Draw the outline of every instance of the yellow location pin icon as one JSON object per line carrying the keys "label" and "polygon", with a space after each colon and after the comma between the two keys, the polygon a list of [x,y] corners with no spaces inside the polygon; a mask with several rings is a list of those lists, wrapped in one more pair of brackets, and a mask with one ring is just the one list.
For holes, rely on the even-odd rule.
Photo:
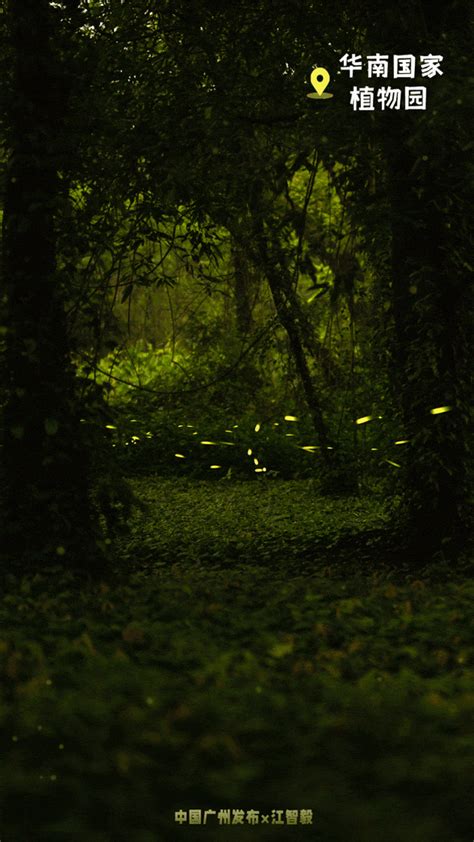
{"label": "yellow location pin icon", "polygon": [[324,67],[317,67],[311,72],[310,79],[312,85],[315,89],[317,93],[311,93],[307,94],[307,97],[320,100],[333,97],[333,93],[325,93],[325,90],[330,81],[330,74]]}

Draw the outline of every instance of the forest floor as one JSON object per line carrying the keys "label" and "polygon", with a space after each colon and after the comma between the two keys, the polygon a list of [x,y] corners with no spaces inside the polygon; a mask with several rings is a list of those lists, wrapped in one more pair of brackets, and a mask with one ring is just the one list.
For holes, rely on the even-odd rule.
{"label": "forest floor", "polygon": [[[1,733],[0,787],[3,801],[0,828],[2,842],[82,840],[97,842],[149,842],[294,839],[343,842],[461,842],[472,837],[471,790],[473,682],[468,666],[474,638],[470,617],[474,586],[443,562],[415,572],[394,563],[378,541],[389,520],[383,504],[372,499],[318,499],[309,482],[191,482],[146,477],[133,482],[143,508],[134,513],[130,533],[117,540],[118,578],[79,589],[68,575],[12,580],[0,603]],[[259,824],[252,823],[250,810],[259,811]]]}

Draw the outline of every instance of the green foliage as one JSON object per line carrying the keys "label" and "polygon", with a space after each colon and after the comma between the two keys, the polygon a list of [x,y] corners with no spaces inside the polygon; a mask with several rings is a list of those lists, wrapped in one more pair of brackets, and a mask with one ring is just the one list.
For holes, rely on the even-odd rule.
{"label": "green foliage", "polygon": [[[373,527],[381,522],[369,506],[344,524],[345,507],[317,499],[310,511],[308,489],[293,483],[255,487],[243,500],[240,487],[194,485],[141,484],[141,495],[149,507],[146,519],[136,522],[135,545],[121,548],[130,562],[148,541],[150,567],[123,580],[79,591],[67,576],[44,577],[11,581],[0,603],[0,642],[3,829],[7,836],[24,839],[34,823],[36,839],[143,840],[185,840],[191,829],[174,824],[174,810],[193,808],[312,809],[320,839],[341,842],[350,834],[360,842],[448,839],[461,842],[470,830],[469,764],[471,759],[472,677],[467,669],[474,643],[468,621],[474,589],[454,576],[436,584],[436,576],[396,577],[380,566],[367,574],[349,572],[329,545],[346,528]],[[327,552],[313,554],[312,575],[302,575],[298,547],[320,530]],[[259,827],[261,839],[277,839],[277,829]],[[215,826],[210,838],[223,841],[231,831]],[[238,839],[253,839],[256,830],[243,825]],[[295,838],[307,839],[308,828],[295,828]],[[212,529],[216,528],[219,550],[214,557]],[[272,537],[267,552],[260,553],[267,532]],[[169,514],[176,515],[174,537]],[[320,514],[313,526],[312,511]]]}
{"label": "green foliage", "polygon": [[[284,479],[311,477],[322,483],[322,455],[313,426],[298,390],[290,397],[284,387],[280,353],[276,355],[271,381],[268,369],[264,378],[264,365],[270,362],[266,355],[250,369],[238,368],[233,374],[229,346],[226,354],[218,342],[204,353],[198,348],[194,355],[155,349],[148,343],[138,342],[104,357],[94,375],[96,383],[102,385],[108,401],[96,418],[97,434],[108,438],[114,449],[115,458],[121,469],[130,474],[147,473],[169,476],[203,478],[261,478],[261,474]],[[387,408],[387,416],[371,415],[368,422],[359,424],[368,399],[369,389],[361,385],[352,396],[352,407],[345,406],[346,394],[337,389],[323,389],[324,400],[330,411],[330,427],[334,448],[334,464],[324,471],[324,485],[337,493],[360,489],[393,490],[397,466],[404,462],[404,441],[391,406],[379,391],[376,406]]]}
{"label": "green foliage", "polygon": [[302,446],[315,441],[308,422],[304,423],[294,432],[287,432],[295,427],[284,422],[283,418],[278,422],[262,422],[257,432],[255,417],[240,418],[238,424],[229,423],[221,413],[215,417],[201,416],[192,423],[183,423],[183,414],[161,411],[133,419],[122,417],[117,418],[117,428],[113,433],[118,462],[129,474],[142,473],[168,476],[221,479],[225,478],[256,479],[306,477],[318,475],[318,451],[304,451]]}

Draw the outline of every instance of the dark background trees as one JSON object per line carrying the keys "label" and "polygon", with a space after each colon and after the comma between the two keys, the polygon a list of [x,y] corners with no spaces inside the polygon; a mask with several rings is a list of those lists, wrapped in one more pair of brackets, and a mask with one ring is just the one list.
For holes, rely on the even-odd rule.
{"label": "dark background trees", "polygon": [[[3,465],[8,498],[6,522],[23,537],[55,510],[58,524],[39,553],[79,543],[91,527],[87,471],[77,469],[84,455],[78,418],[88,414],[73,377],[72,358],[93,381],[112,363],[108,386],[113,392],[118,360],[130,355],[136,340],[161,346],[161,361],[170,360],[165,389],[160,388],[160,370],[146,384],[159,395],[167,391],[185,406],[187,393],[208,403],[213,379],[221,408],[239,378],[238,393],[270,419],[289,395],[313,423],[321,468],[314,476],[333,475],[328,488],[353,487],[371,473],[374,449],[359,451],[357,417],[393,415],[384,436],[407,441],[402,467],[404,529],[417,555],[438,551],[465,532],[470,465],[469,418],[472,301],[468,258],[469,142],[463,114],[469,104],[461,94],[467,57],[467,9],[455,2],[433,16],[414,3],[401,18],[397,11],[383,17],[368,4],[334,16],[316,4],[278,8],[240,3],[233,9],[138,3],[18,5],[7,9],[3,36],[13,63],[5,81],[5,147],[8,160],[5,195],[3,266],[6,338]],[[431,86],[427,113],[354,114],[348,108],[344,78],[333,74],[334,101],[325,109],[314,107],[304,96],[313,60],[335,69],[349,36],[358,52],[407,50],[417,55],[436,45],[445,52],[446,73]],[[375,337],[384,365],[369,350]],[[245,399],[227,409],[246,414]],[[437,405],[450,407],[441,417],[429,414]],[[116,348],[110,362],[101,360],[108,348]]]}
{"label": "dark background trees", "polygon": [[69,70],[61,46],[61,27],[48,2],[9,4],[6,10],[11,62],[10,83],[6,98],[6,145],[8,156],[5,175],[5,199],[3,221],[3,280],[5,335],[5,400],[2,431],[2,475],[5,491],[4,544],[2,550],[9,566],[43,565],[46,558],[68,557],[68,562],[88,566],[98,552],[93,540],[93,521],[89,498],[89,476],[86,451],[79,422],[79,410],[66,321],[65,307],[68,290],[58,270],[58,242],[57,219],[68,203],[67,188],[61,180],[65,151],[63,135],[69,102]]}
{"label": "dark background trees", "polygon": [[[216,842],[229,836],[225,811],[237,814],[239,840],[283,838],[270,822],[280,807],[295,839],[374,842],[465,840],[471,828],[469,773],[472,762],[472,547],[469,542],[473,466],[469,434],[472,387],[471,93],[466,86],[470,38],[467,2],[381,7],[371,0],[334,7],[316,1],[209,3],[199,0],[12,0],[0,4],[0,172],[2,223],[0,298],[0,558],[0,837],[9,839],[155,842],[190,838],[188,810],[212,810],[204,833]],[[428,105],[424,112],[356,112],[349,103],[349,78],[337,68],[345,52],[443,54],[443,75],[428,81]],[[333,98],[319,103],[306,97],[314,65],[330,69]],[[246,810],[256,810],[270,820],[251,826]]]}

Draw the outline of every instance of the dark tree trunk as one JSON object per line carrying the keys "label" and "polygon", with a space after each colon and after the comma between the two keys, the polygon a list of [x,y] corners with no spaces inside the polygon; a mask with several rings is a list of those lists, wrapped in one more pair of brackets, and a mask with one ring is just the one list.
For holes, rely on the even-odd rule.
{"label": "dark tree trunk", "polygon": [[278,317],[281,324],[287,334],[295,366],[301,381],[307,405],[321,449],[322,460],[326,468],[332,463],[331,455],[332,449],[327,428],[318,394],[316,390],[305,353],[304,330],[292,305],[290,289],[290,281],[281,255],[275,255],[268,243],[261,222],[256,218],[254,232],[260,262],[270,288]]}
{"label": "dark tree trunk", "polygon": [[269,284],[276,310],[281,324],[287,333],[295,366],[301,381],[307,404],[322,451],[322,458],[325,463],[329,463],[328,450],[330,444],[329,437],[320,402],[307,361],[301,329],[290,303],[283,292],[278,274],[270,270],[268,276]]}
{"label": "dark tree trunk", "polygon": [[[422,164],[407,141],[407,132],[402,129],[388,146],[392,223],[393,310],[395,326],[395,377],[400,393],[406,435],[411,441],[407,460],[405,506],[412,549],[420,559],[444,549],[454,553],[465,530],[468,489],[469,433],[469,404],[471,396],[472,346],[469,336],[472,325],[472,287],[467,276],[453,260],[456,245],[452,227],[463,226],[462,213],[453,205],[448,190],[455,187],[455,178],[449,179],[450,155],[455,154],[448,148],[444,163],[441,155],[436,157],[436,167],[431,163]],[[437,415],[430,414],[431,408],[449,406],[451,411]]]}
{"label": "dark tree trunk", "polygon": [[7,403],[4,414],[3,469],[6,492],[5,511],[5,529],[8,558],[22,568],[65,560],[85,567],[89,564],[96,545],[88,494],[88,473],[77,410],[61,289],[56,272],[56,219],[61,190],[58,168],[59,140],[66,101],[61,82],[61,67],[54,43],[53,11],[46,0],[10,0],[9,21],[14,64],[9,112],[8,141],[10,150],[4,211],[3,284],[7,300]]}
{"label": "dark tree trunk", "polygon": [[329,348],[324,345],[317,337],[312,322],[302,308],[295,289],[291,285],[286,291],[286,296],[292,311],[293,316],[299,327],[302,343],[308,355],[317,363],[321,375],[326,385],[333,386],[336,382],[340,382],[343,376],[339,365],[334,359]]}
{"label": "dark tree trunk", "polygon": [[237,331],[240,338],[245,338],[250,334],[253,325],[252,306],[252,293],[254,290],[254,269],[248,258],[244,244],[234,238],[232,245],[232,258],[234,273],[234,294],[235,308]]}
{"label": "dark tree trunk", "polygon": [[[360,27],[366,34],[366,52],[397,53],[402,42],[407,53],[418,57],[431,51],[429,45],[439,45],[431,50],[444,56],[441,75],[420,82],[427,87],[427,113],[392,112],[362,131],[363,148],[381,139],[387,174],[388,213],[380,216],[381,227],[387,218],[387,236],[391,241],[391,255],[387,261],[394,326],[392,379],[405,426],[404,437],[409,439],[403,488],[403,523],[407,528],[413,559],[424,562],[441,550],[452,558],[462,548],[469,524],[469,473],[472,469],[470,414],[472,399],[473,319],[472,248],[472,144],[464,88],[472,45],[472,4],[466,0],[451,0],[435,4],[427,0],[406,3],[402,16],[394,7],[390,13],[375,0],[363,8],[358,3],[351,6],[356,17],[361,10]],[[383,242],[368,229],[367,245],[374,248],[379,266]],[[430,409],[449,405],[451,411],[432,416]],[[375,221],[372,210],[368,211],[366,219]],[[358,174],[352,186],[357,193]],[[373,176],[367,169],[366,180]]]}

